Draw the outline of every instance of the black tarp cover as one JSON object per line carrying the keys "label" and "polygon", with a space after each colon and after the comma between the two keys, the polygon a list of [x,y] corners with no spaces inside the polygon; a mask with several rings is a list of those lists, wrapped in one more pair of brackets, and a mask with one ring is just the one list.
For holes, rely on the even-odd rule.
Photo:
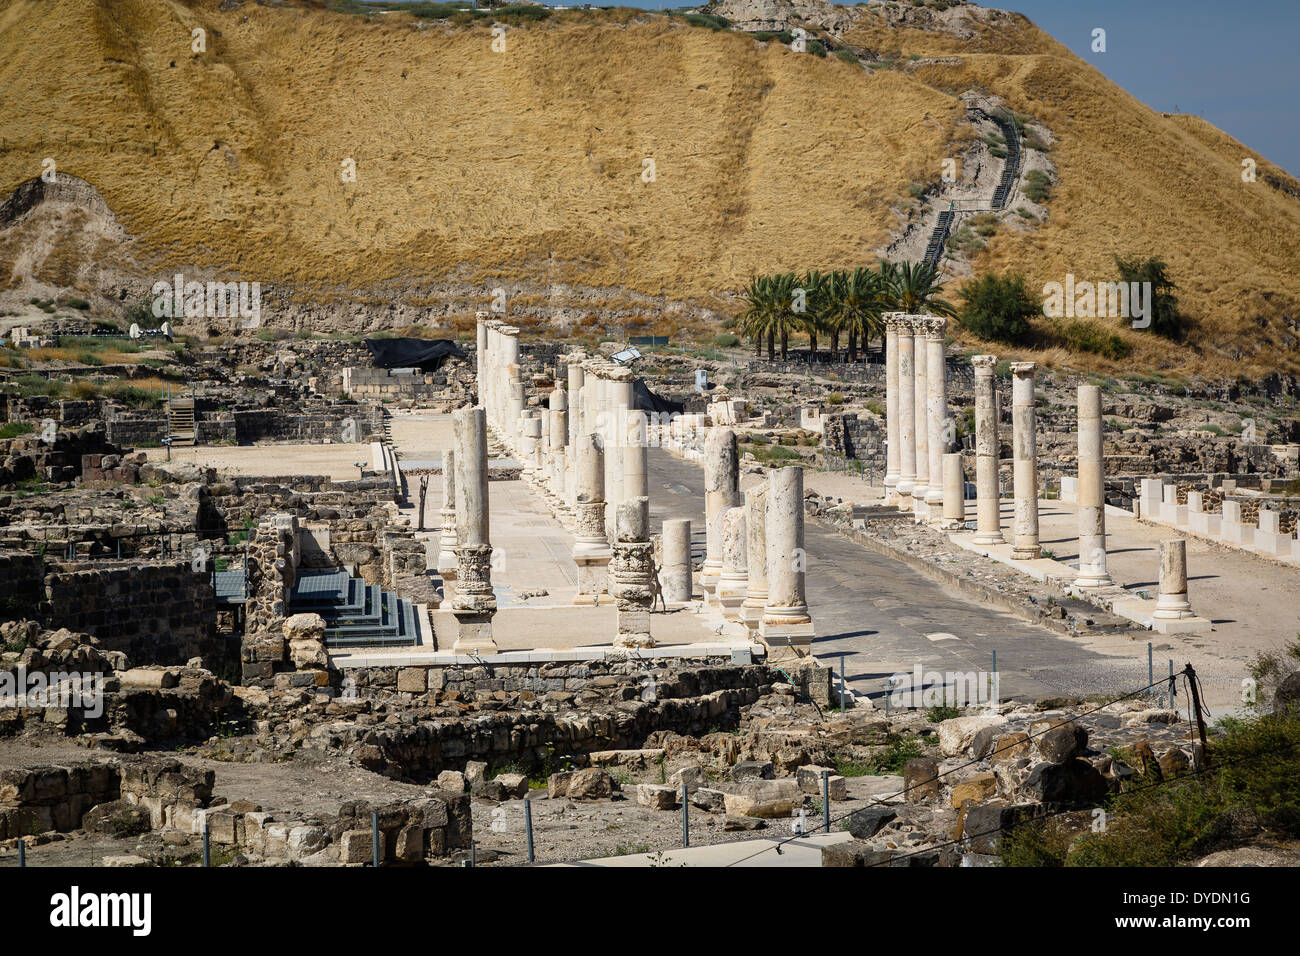
{"label": "black tarp cover", "polygon": [[465,354],[453,341],[444,339],[434,340],[415,338],[387,338],[383,339],[364,339],[365,344],[373,356],[375,366],[383,368],[419,368],[423,371],[436,371],[450,355],[465,359]]}
{"label": "black tarp cover", "polygon": [[635,409],[663,414],[682,414],[684,410],[684,404],[672,401],[657,395],[649,390],[643,379],[639,378],[633,382],[633,404]]}

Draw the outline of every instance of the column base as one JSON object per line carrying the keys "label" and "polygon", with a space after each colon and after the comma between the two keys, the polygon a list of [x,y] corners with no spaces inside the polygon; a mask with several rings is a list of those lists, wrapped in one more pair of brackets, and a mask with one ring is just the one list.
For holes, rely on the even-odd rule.
{"label": "column base", "polygon": [[719,580],[715,595],[716,603],[727,620],[737,621],[741,619],[741,608],[747,593],[747,584],[744,578],[738,580],[728,580],[724,577]]}
{"label": "column base", "polygon": [[755,603],[751,603],[751,599],[747,598],[741,605],[739,619],[749,631],[751,638],[758,632],[762,618],[766,598],[753,599]]}
{"label": "column base", "polygon": [[453,609],[452,614],[456,624],[456,638],[452,648],[452,653],[475,656],[492,655],[498,653],[498,647],[493,639],[491,614],[457,612]]}
{"label": "column base", "polygon": [[998,545],[1002,545],[1006,543],[1005,538],[1001,532],[983,531],[976,531],[975,535],[972,540],[972,544],[987,546]]}
{"label": "column base", "polygon": [[759,640],[767,648],[767,662],[771,664],[811,657],[811,645],[814,635],[814,629],[812,621],[800,624],[772,624],[761,621],[758,631]]}
{"label": "column base", "polygon": [[578,589],[572,603],[576,605],[592,605],[611,604],[615,602],[609,591],[609,565],[613,554],[599,555],[575,556],[574,560],[577,569]]}
{"label": "column base", "polygon": [[1041,557],[1041,548],[1036,545],[1032,547],[1013,546],[1012,552],[1010,556],[1012,560],[1035,560]]}
{"label": "column base", "polygon": [[1082,568],[1079,575],[1073,582],[1074,586],[1084,588],[1104,587],[1113,585],[1113,580],[1110,574],[1107,572],[1084,571]]}
{"label": "column base", "polygon": [[1180,620],[1197,616],[1193,612],[1185,594],[1180,595],[1158,595],[1156,609],[1151,617],[1157,620]]}

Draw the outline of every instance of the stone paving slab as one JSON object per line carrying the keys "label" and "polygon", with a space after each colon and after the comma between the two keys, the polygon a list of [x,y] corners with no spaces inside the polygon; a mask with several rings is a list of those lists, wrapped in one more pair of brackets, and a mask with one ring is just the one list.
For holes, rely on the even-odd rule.
{"label": "stone paving slab", "polygon": [[[723,867],[733,865],[737,867],[821,867],[821,847],[852,840],[852,835],[846,832],[807,834],[782,844],[783,837],[741,841],[666,851],[661,853],[628,855],[554,865],[564,867]],[[775,849],[779,844],[782,848],[779,854]]]}

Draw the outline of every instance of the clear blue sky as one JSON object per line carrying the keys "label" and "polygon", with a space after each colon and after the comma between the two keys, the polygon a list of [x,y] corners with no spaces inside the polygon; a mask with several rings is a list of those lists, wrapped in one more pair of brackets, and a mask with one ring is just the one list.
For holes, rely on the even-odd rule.
{"label": "clear blue sky", "polygon": [[[1300,49],[1300,0],[1008,0],[986,5],[1019,11],[1144,103],[1156,110],[1200,115],[1270,161],[1300,176]],[[683,6],[683,0],[602,0],[651,9]],[[1107,53],[1091,53],[1092,32],[1097,26],[1106,30]]]}

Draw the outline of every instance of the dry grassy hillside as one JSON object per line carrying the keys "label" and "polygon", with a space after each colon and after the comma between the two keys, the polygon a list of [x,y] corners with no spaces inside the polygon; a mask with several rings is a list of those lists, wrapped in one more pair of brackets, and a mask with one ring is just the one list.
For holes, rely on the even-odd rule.
{"label": "dry grassy hillside", "polygon": [[[1296,180],[1218,129],[1195,117],[1166,115],[1152,111],[1023,19],[1016,25],[981,30],[969,41],[938,33],[885,26],[882,15],[868,15],[848,37],[850,42],[894,55],[948,56],[965,51],[959,64],[928,64],[914,70],[916,79],[942,89],[982,88],[1002,97],[1012,108],[1046,123],[1055,138],[1050,153],[1059,175],[1045,225],[1031,234],[1001,230],[976,258],[975,268],[1024,271],[1035,288],[1073,272],[1078,278],[1113,278],[1113,256],[1160,255],[1167,261],[1184,309],[1198,322],[1191,354],[1173,352],[1167,342],[1134,332],[1127,337],[1137,348],[1127,364],[1221,372],[1300,368],[1300,201],[1265,178],[1295,188]],[[1259,164],[1255,183],[1243,183],[1241,161],[1250,156]]]}
{"label": "dry grassy hillside", "polygon": [[[1206,355],[1152,356],[1209,367],[1236,353],[1250,366],[1297,366],[1295,335],[1280,316],[1300,316],[1300,201],[1263,181],[1245,186],[1238,175],[1246,148],[1200,121],[1152,113],[1018,16],[1004,18],[966,38],[887,25],[867,8],[847,40],[868,50],[898,53],[902,68],[874,70],[652,15],[572,12],[508,31],[506,53],[493,53],[487,25],[454,27],[396,15],[367,19],[298,6],[240,5],[224,12],[218,0],[0,0],[0,197],[38,173],[44,156],[98,188],[131,241],[109,251],[97,229],[95,248],[147,282],[174,271],[260,281],[307,302],[340,299],[447,304],[451,288],[484,290],[500,281],[536,301],[555,283],[591,288],[569,300],[617,309],[622,290],[717,307],[755,271],[867,264],[896,228],[909,184],[937,179],[939,160],[970,134],[957,93],[982,86],[1051,127],[1060,182],[1041,230],[999,233],[979,255],[977,267],[1022,268],[1036,284],[1073,273],[1110,275],[1112,252],[1165,255],[1201,330]],[[0,288],[23,293],[32,282],[93,281],[77,264],[88,243],[35,255],[12,238],[0,243]],[[908,54],[960,56],[960,64],[908,63]],[[207,52],[189,50],[194,27],[207,30]],[[355,159],[357,182],[341,182],[340,162]],[[656,182],[641,182],[646,157],[655,161]],[[472,293],[453,305],[472,309]]]}

